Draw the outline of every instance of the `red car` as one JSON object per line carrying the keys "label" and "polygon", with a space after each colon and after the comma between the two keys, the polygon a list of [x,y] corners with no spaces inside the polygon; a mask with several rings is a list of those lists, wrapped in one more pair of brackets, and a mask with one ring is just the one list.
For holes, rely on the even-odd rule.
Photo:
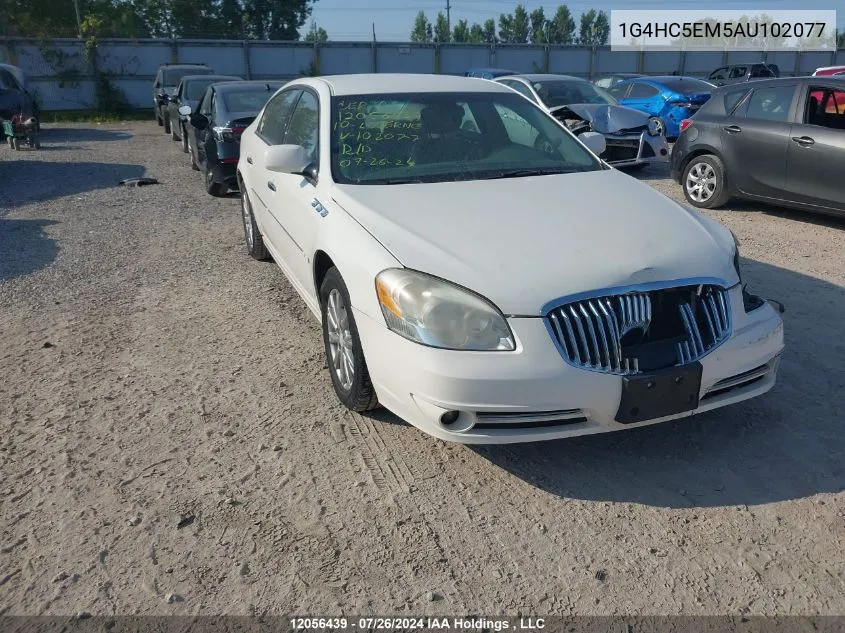
{"label": "red car", "polygon": [[845,66],[831,66],[829,67],[823,67],[816,69],[812,76],[824,76],[841,75],[845,75]]}

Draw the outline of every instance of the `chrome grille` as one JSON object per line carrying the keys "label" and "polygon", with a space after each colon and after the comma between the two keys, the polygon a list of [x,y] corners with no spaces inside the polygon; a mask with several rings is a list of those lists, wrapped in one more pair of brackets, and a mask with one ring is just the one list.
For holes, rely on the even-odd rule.
{"label": "chrome grille", "polygon": [[576,367],[617,374],[632,374],[668,366],[693,362],[716,348],[729,337],[731,325],[727,291],[715,285],[697,285],[665,289],[594,297],[565,304],[555,308],[546,316],[549,328],[565,360]]}

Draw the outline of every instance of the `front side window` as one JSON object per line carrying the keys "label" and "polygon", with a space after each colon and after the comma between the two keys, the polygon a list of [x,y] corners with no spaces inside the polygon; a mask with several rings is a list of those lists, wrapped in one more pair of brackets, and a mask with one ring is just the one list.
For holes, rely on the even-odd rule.
{"label": "front side window", "polygon": [[529,90],[527,86],[520,82],[511,80],[512,81],[501,82],[512,88],[533,102],[537,103],[537,100],[533,93]]}
{"label": "front side window", "polygon": [[630,84],[617,83],[610,87],[607,91],[614,99],[619,100],[625,98],[626,93],[630,86]]}
{"label": "front side window", "polygon": [[470,93],[427,93],[342,96],[333,98],[330,147],[333,178],[336,182],[348,184],[388,184],[418,182],[468,181],[536,174],[583,172],[602,169],[601,163],[550,116],[520,95],[495,92],[474,92]]}
{"label": "front side window", "polygon": [[202,98],[198,106],[197,110],[202,116],[210,117],[211,113],[211,109],[213,92],[212,88],[208,88]]}
{"label": "front side window", "polygon": [[308,153],[312,162],[318,162],[319,102],[315,95],[308,91],[304,91],[296,106],[285,134],[284,144],[291,144],[303,146]]}
{"label": "front side window", "polygon": [[788,122],[791,104],[795,90],[793,85],[756,89],[750,96],[745,116],[747,118],[783,122]]}
{"label": "front side window", "polygon": [[727,92],[724,96],[725,113],[731,114],[748,92],[748,88],[742,88],[744,89]]}
{"label": "front side window", "polygon": [[709,79],[714,80],[722,80],[728,78],[728,67],[723,67],[714,71],[710,74]]}
{"label": "front side window", "polygon": [[731,67],[730,74],[730,78],[740,78],[744,77],[747,71],[747,67],[742,66]]}
{"label": "front side window", "polygon": [[190,100],[195,100],[200,98],[206,89],[213,81],[209,80],[190,80],[185,86],[183,90],[183,97]]}
{"label": "front side window", "polygon": [[618,105],[618,101],[606,91],[586,81],[562,80],[553,80],[533,83],[533,87],[545,105],[550,108],[573,104],[601,104]]}
{"label": "front side window", "polygon": [[284,143],[285,130],[294,106],[302,93],[301,89],[292,88],[273,97],[267,104],[257,129],[257,134],[266,142],[271,145],[279,145]]}

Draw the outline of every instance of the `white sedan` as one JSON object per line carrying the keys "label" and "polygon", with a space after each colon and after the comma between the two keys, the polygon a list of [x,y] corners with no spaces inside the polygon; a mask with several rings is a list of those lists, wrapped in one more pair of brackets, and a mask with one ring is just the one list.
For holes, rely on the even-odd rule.
{"label": "white sedan", "polygon": [[[238,172],[247,249],[254,259],[274,259],[322,325],[328,367],[337,396],[347,408],[362,412],[381,405],[424,431],[441,439],[466,443],[497,443],[542,440],[623,429],[688,416],[759,396],[773,387],[783,344],[783,321],[770,303],[746,291],[741,282],[737,241],[725,227],[600,161],[605,139],[593,132],[576,137],[541,108],[506,87],[484,80],[451,76],[375,74],[297,79],[283,86],[242,136]],[[540,150],[519,140],[527,124],[556,151]]]}

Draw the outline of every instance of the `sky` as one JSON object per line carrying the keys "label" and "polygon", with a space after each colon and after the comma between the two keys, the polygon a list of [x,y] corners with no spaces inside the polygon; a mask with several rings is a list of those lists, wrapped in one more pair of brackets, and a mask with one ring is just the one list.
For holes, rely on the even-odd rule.
{"label": "sky", "polygon": [[[432,22],[440,10],[445,12],[446,0],[316,0],[311,18],[328,33],[330,40],[340,41],[371,40],[374,22],[377,39],[381,41],[407,41],[416,15],[422,9]],[[836,10],[838,4],[837,23],[840,29],[845,29],[845,4],[840,0],[709,0],[706,7],[714,10],[723,9],[749,11],[819,9]],[[570,0],[565,2],[577,19],[582,12],[594,8],[609,11],[613,9],[701,9],[701,0],[605,0],[601,2],[586,0]],[[490,18],[498,19],[500,13],[511,13],[519,0],[450,0],[452,26],[460,19],[481,23]],[[547,16],[553,15],[560,3],[534,0],[523,0],[522,4],[530,11],[542,6]],[[302,29],[304,34],[310,26],[310,20]]]}

